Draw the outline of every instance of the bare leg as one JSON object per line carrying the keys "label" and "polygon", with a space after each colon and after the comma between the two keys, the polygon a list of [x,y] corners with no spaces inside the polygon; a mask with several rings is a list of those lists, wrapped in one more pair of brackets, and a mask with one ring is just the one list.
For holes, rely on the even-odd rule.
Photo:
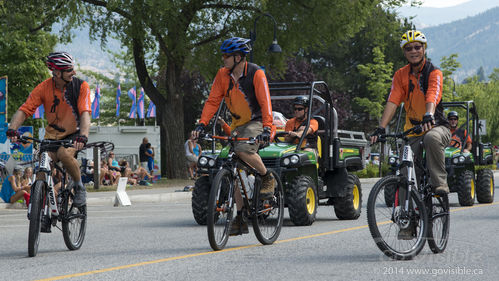
{"label": "bare leg", "polygon": [[235,153],[244,161],[251,166],[257,170],[260,175],[264,175],[268,172],[260,157],[257,153],[237,152]]}

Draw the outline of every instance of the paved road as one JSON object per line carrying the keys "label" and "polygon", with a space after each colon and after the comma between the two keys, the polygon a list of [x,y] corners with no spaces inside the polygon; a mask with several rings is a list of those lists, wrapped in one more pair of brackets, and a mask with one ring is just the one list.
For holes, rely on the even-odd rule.
{"label": "paved road", "polygon": [[451,236],[447,250],[443,254],[435,255],[426,247],[414,261],[393,261],[385,257],[374,244],[366,224],[365,205],[371,185],[365,184],[362,216],[356,221],[340,221],[336,219],[332,207],[319,207],[318,219],[311,227],[295,227],[287,218],[278,243],[270,246],[261,246],[253,234],[230,238],[226,250],[221,252],[212,252],[207,240],[206,227],[196,225],[192,217],[189,199],[176,202],[138,203],[128,207],[113,207],[109,204],[92,205],[89,209],[87,234],[83,247],[77,251],[67,251],[60,231],[54,229],[52,234],[42,234],[38,257],[27,258],[27,229],[26,210],[18,209],[0,210],[0,280],[68,279],[77,280],[285,280],[426,280],[435,278],[445,280],[497,280],[499,270],[496,264],[499,257],[496,235],[499,231],[498,215],[499,203],[462,208],[458,206],[456,196],[452,195]]}

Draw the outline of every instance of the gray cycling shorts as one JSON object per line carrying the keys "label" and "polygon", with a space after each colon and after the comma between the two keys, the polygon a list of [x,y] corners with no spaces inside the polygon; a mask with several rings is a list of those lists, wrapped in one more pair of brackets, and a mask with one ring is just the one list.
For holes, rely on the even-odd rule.
{"label": "gray cycling shorts", "polygon": [[[261,121],[251,121],[234,129],[233,135],[237,133],[237,136],[247,138],[251,137],[255,137],[259,135],[263,132],[263,127]],[[234,149],[235,153],[236,152],[257,153],[259,144],[249,144],[240,142],[236,142]]]}

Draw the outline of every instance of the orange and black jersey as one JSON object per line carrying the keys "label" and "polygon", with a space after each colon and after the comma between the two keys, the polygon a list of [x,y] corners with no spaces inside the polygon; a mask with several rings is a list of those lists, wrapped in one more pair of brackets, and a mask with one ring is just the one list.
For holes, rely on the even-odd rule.
{"label": "orange and black jersey", "polygon": [[403,102],[406,115],[406,120],[404,130],[407,130],[421,122],[424,114],[426,113],[426,103],[434,103],[436,107],[434,116],[437,125],[443,125],[448,126],[448,122],[443,113],[443,107],[441,103],[442,99],[443,77],[442,73],[439,69],[434,67],[430,62],[425,60],[423,67],[417,76],[411,72],[411,65],[409,64],[398,70],[393,77],[391,90],[388,101],[398,105]]}
{"label": "orange and black jersey", "polygon": [[234,129],[251,121],[262,121],[264,127],[272,127],[272,109],[269,90],[267,80],[263,70],[259,68],[256,64],[246,62],[242,75],[236,83],[228,68],[221,68],[218,72],[215,78],[207,101],[206,102],[201,116],[200,123],[207,125],[217,110],[223,98],[225,98],[225,102],[232,116],[231,129]]}
{"label": "orange and black jersey", "polygon": [[[34,114],[37,108],[43,104],[45,109],[46,118],[49,124],[46,128],[45,139],[62,139],[78,131],[79,122],[78,117],[84,112],[91,112],[90,88],[87,82],[80,80],[79,89],[74,89],[79,92],[78,97],[75,103],[78,112],[73,108],[70,101],[71,97],[66,87],[64,93],[55,87],[55,83],[51,77],[35,87],[24,104],[18,109],[25,113],[28,117]],[[77,77],[73,77],[74,82],[76,82]],[[54,126],[61,129],[59,130],[55,129]]]}

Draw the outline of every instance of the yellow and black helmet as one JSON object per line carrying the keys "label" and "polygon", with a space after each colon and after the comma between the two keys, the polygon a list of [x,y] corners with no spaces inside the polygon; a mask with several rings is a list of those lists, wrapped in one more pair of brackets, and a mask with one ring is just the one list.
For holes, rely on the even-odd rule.
{"label": "yellow and black helmet", "polygon": [[415,30],[409,30],[402,35],[400,42],[400,47],[403,48],[404,48],[405,45],[412,42],[420,42],[424,44],[425,50],[427,47],[427,41],[426,37],[422,32]]}

